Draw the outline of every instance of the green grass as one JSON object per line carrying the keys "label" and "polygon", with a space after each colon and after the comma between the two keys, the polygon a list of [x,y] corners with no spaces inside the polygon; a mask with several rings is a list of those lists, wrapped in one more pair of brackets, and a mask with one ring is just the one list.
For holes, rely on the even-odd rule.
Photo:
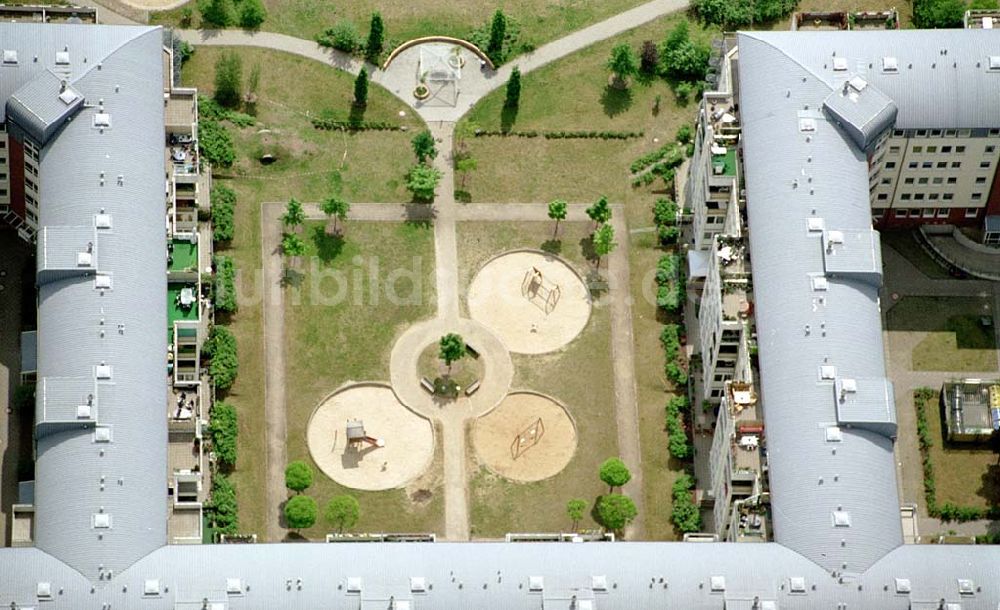
{"label": "green grass", "polygon": [[880,237],[883,247],[890,247],[902,256],[928,278],[935,279],[952,279],[946,269],[929,256],[916,240],[912,230],[898,230],[881,232]]}
{"label": "green grass", "polygon": [[[293,196],[314,202],[336,191],[353,201],[399,201],[408,196],[402,186],[402,176],[412,161],[409,151],[409,137],[405,133],[367,132],[352,135],[314,130],[308,118],[322,114],[348,117],[353,90],[353,77],[314,61],[265,49],[233,48],[243,60],[245,76],[256,63],[262,67],[256,109],[259,126],[242,130],[230,127],[234,134],[238,158],[235,168],[215,170],[213,180],[237,191],[234,240],[216,252],[233,257],[242,294],[255,296],[241,299],[239,312],[226,321],[237,339],[240,359],[240,374],[225,398],[239,410],[239,453],[244,456],[262,456],[266,454],[263,395],[264,364],[261,294],[254,270],[261,269],[260,205],[267,201],[286,201]],[[266,531],[266,466],[264,459],[242,459],[230,478],[237,490],[241,532],[264,535]],[[224,49],[202,46],[182,69],[182,83],[212,95],[215,62]],[[407,108],[386,91],[372,87],[365,119],[391,121],[414,130],[423,124],[409,113],[402,119],[397,114]],[[265,137],[278,144],[282,159],[266,168],[253,160]],[[256,133],[263,128],[271,130],[271,136]]]}
{"label": "green grass", "polygon": [[199,319],[199,308],[196,301],[192,306],[185,308],[179,304],[179,298],[183,289],[189,288],[197,294],[197,286],[194,284],[180,283],[169,283],[166,297],[167,301],[168,325],[168,340],[172,342],[174,323],[178,321],[193,321]]}
{"label": "green grass", "polygon": [[905,297],[887,312],[887,327],[889,331],[904,332],[924,332],[929,334],[912,350],[912,369],[918,371],[938,371],[977,372],[998,370],[994,328],[981,326],[980,319],[983,315],[993,315],[991,299],[976,297]]}
{"label": "green grass", "polygon": [[[552,396],[564,404],[575,420],[579,436],[576,454],[564,471],[549,479],[533,483],[514,483],[481,468],[470,476],[470,516],[473,535],[479,537],[497,537],[512,531],[567,531],[571,524],[565,514],[565,502],[577,497],[586,499],[592,508],[597,496],[607,491],[597,474],[601,461],[617,454],[617,434],[614,422],[614,401],[610,351],[610,310],[598,302],[586,327],[572,343],[557,352],[540,355],[511,355],[516,370],[511,388],[535,390]],[[473,276],[490,257],[513,248],[555,248],[552,239],[553,223],[464,222],[458,225],[460,290],[464,295]],[[589,259],[590,223],[561,223],[560,254],[586,276],[594,268]],[[593,528],[597,525],[588,515],[581,524],[581,528]]]}
{"label": "green grass", "polygon": [[[260,29],[309,39],[341,19],[353,20],[363,38],[367,36],[371,12],[379,9],[385,21],[387,47],[391,48],[409,39],[432,35],[446,35],[464,38],[491,18],[494,10],[499,7],[520,23],[522,44],[538,45],[602,20],[640,4],[643,0],[558,0],[542,2],[535,0],[508,0],[501,5],[491,0],[471,0],[461,3],[451,3],[440,0],[423,0],[417,3],[400,0],[363,0],[347,3],[334,3],[317,0],[264,0],[269,16]],[[152,14],[151,23],[173,25],[180,24],[182,8]],[[192,27],[200,27],[200,16],[195,8]],[[195,3],[186,4],[194,9]]]}
{"label": "green grass", "polygon": [[[287,459],[311,461],[306,441],[306,427],[313,410],[326,396],[348,381],[388,381],[390,349],[399,333],[415,322],[431,315],[435,309],[433,230],[428,226],[406,223],[345,222],[343,239],[325,234],[325,222],[307,222],[303,234],[309,250],[299,266],[293,287],[286,288],[286,361]],[[343,487],[318,472],[314,486],[309,491],[322,506],[334,495],[350,492],[361,502],[362,516],[355,531],[443,531],[443,501],[440,488],[440,457],[434,467],[409,488],[375,492],[362,492]],[[311,538],[320,538],[332,528],[323,522],[302,533]],[[431,491],[431,500],[417,503],[410,498],[419,488]],[[409,274],[394,283],[389,281],[403,269]]]}
{"label": "green grass", "polygon": [[186,239],[174,239],[171,255],[172,260],[168,268],[171,272],[190,270],[197,271],[198,259],[198,245]]}
{"label": "green grass", "polygon": [[984,508],[1000,505],[1000,456],[986,444],[948,443],[943,430],[943,414],[940,409],[940,402],[937,393],[935,398],[928,403],[927,412],[928,425],[933,444],[930,450],[930,457],[934,466],[937,501],[939,506],[947,501],[958,505]]}
{"label": "green grass", "polygon": [[650,540],[677,540],[671,520],[672,499],[671,488],[674,481],[682,471],[682,465],[668,455],[668,435],[665,428],[665,405],[675,391],[664,375],[664,354],[659,338],[664,320],[655,303],[655,265],[664,252],[658,246],[654,233],[643,233],[631,236],[630,269],[630,288],[633,299],[632,308],[636,382],[639,418],[640,446],[643,461],[644,511],[645,539]]}
{"label": "green grass", "polygon": [[722,164],[723,168],[723,174],[727,176],[735,176],[737,164],[736,149],[732,147],[729,147],[724,155],[713,155],[713,165],[718,164]]}
{"label": "green grass", "polygon": [[[631,162],[673,140],[681,124],[694,124],[698,102],[692,99],[685,107],[678,104],[669,83],[660,78],[636,79],[625,93],[609,88],[606,64],[612,46],[625,41],[638,48],[645,39],[660,43],[682,16],[675,13],[586,48],[523,76],[520,106],[512,125],[514,131],[643,131],[645,137],[628,140],[574,139],[547,140],[543,138],[493,137],[467,138],[469,150],[478,161],[478,169],[470,173],[466,188],[476,202],[536,202],[560,198],[575,202],[589,202],[604,194],[614,201],[632,205],[652,201],[655,191],[665,188],[660,179],[648,187],[632,187],[629,169]],[[505,92],[503,86],[479,101],[463,121],[488,131],[501,129]],[[692,23],[692,35],[707,41],[712,32]]]}

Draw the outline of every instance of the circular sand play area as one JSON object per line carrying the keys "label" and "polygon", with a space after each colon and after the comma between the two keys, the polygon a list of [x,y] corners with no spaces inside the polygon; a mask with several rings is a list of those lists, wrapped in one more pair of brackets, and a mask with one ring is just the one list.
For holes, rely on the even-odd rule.
{"label": "circular sand play area", "polygon": [[469,288],[468,304],[471,317],[486,326],[497,335],[512,353],[539,354],[556,350],[572,341],[586,326],[591,310],[590,295],[582,279],[569,264],[559,258],[540,251],[521,250],[503,253],[489,261],[476,275]]}
{"label": "circular sand play area", "polygon": [[383,490],[402,486],[422,473],[432,461],[434,446],[434,434],[430,421],[416,414],[400,403],[390,388],[379,384],[357,384],[342,389],[325,399],[316,409],[310,419],[307,430],[307,441],[311,457],[325,474],[342,485],[361,490]]}
{"label": "circular sand play area", "polygon": [[480,461],[497,474],[510,479],[523,482],[538,481],[553,476],[561,471],[573,457],[577,443],[575,425],[565,408],[552,399],[535,393],[522,392],[509,394],[494,410],[476,420],[473,435],[475,447]]}

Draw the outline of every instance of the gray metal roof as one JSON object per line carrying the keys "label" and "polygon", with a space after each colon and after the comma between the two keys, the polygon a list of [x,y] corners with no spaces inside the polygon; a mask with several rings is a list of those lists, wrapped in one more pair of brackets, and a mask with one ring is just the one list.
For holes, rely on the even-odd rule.
{"label": "gray metal roof", "polygon": [[875,136],[894,123],[897,111],[896,104],[861,77],[854,77],[844,81],[842,87],[832,92],[824,101],[824,106],[839,122],[860,148],[865,149],[871,145]]}
{"label": "gray metal roof", "polygon": [[[39,385],[35,507],[36,545],[95,580],[101,567],[118,572],[166,542],[166,379],[164,357],[166,353],[165,268],[162,50],[160,29],[17,23],[0,25],[1,46],[18,50],[19,65],[0,69],[0,92],[26,91],[59,72],[88,102],[40,152],[38,364]],[[95,443],[93,429],[97,425],[113,428],[112,443]],[[103,212],[112,216],[114,229],[96,229],[94,216]],[[111,128],[95,128],[94,115],[100,112],[112,116]],[[94,528],[96,514],[110,515],[110,529]],[[56,65],[56,50],[69,54],[69,65]],[[95,273],[110,279],[111,289],[100,289]],[[89,395],[94,395],[88,417],[79,414]],[[79,264],[78,254],[91,252],[92,264]],[[101,364],[109,367],[110,378],[102,378]],[[34,99],[24,107],[40,109]]]}
{"label": "gray metal roof", "polygon": [[47,142],[58,129],[82,107],[84,100],[83,96],[67,83],[66,76],[59,76],[49,70],[44,70],[33,79],[17,90],[7,101],[6,115],[8,120],[15,122],[23,129],[39,144]]}
{"label": "gray metal roof", "polygon": [[[163,546],[166,541],[165,300],[160,33],[150,28],[0,24],[2,47],[17,46],[23,61],[17,68],[0,68],[0,102],[33,76],[23,57],[46,57],[67,46],[103,68],[75,73],[71,84],[90,100],[103,98],[114,125],[103,132],[92,125],[93,108],[84,109],[42,152],[42,227],[89,227],[100,209],[113,216],[113,229],[100,229],[98,269],[39,277],[38,379],[68,388],[60,403],[73,404],[86,384],[96,384],[97,423],[52,430],[37,439],[35,549],[0,549],[0,606],[71,608],[202,609],[206,600],[220,608],[387,608],[391,599],[419,608],[565,608],[674,608],[767,608],[916,608],[946,600],[967,609],[995,609],[1000,601],[1000,551],[995,547],[902,546],[892,444],[887,432],[843,426],[839,440],[828,441],[827,431],[841,420],[889,419],[867,392],[873,388],[886,391],[877,291],[880,280],[877,235],[870,232],[866,159],[852,138],[819,109],[833,90],[795,50],[814,34],[740,35],[741,99],[765,417],[768,431],[773,515],[777,544],[609,543],[443,543]],[[838,415],[836,379],[857,379],[865,396]],[[884,32],[885,44],[910,51],[915,38]],[[113,426],[112,444],[94,443],[92,425]],[[832,267],[825,254],[833,231],[843,232]],[[111,514],[111,530],[93,529],[94,514]],[[920,115],[895,97],[900,117]],[[94,273],[107,274],[112,288],[99,290]],[[827,274],[830,281],[817,291],[810,279]],[[802,117],[816,122],[809,134],[800,131]],[[414,591],[414,578],[423,578],[427,591]],[[989,108],[971,116],[1000,118]],[[65,248],[72,253],[80,240],[74,235]],[[923,33],[931,47],[939,34]]]}

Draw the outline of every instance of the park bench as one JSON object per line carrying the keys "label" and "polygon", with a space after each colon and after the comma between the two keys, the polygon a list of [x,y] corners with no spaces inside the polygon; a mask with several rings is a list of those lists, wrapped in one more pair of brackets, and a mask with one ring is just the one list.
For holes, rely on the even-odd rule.
{"label": "park bench", "polygon": [[481,383],[478,379],[471,383],[465,391],[466,396],[472,396],[479,388]]}
{"label": "park bench", "polygon": [[427,391],[432,394],[436,393],[435,392],[435,388],[433,383],[427,378],[423,377],[421,380],[421,386]]}
{"label": "park bench", "polygon": [[472,346],[470,344],[466,343],[465,347],[468,354],[470,354],[473,358],[478,359],[480,355],[478,351]]}

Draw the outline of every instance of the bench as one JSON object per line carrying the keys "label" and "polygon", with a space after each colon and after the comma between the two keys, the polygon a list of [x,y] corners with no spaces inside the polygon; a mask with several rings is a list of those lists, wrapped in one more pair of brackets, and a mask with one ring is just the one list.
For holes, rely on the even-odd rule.
{"label": "bench", "polygon": [[466,343],[465,348],[468,354],[469,353],[474,359],[478,359],[480,355],[478,351],[473,347],[470,344]]}
{"label": "bench", "polygon": [[481,383],[478,379],[471,383],[465,391],[466,396],[472,396],[479,388]]}
{"label": "bench", "polygon": [[427,378],[423,377],[420,382],[422,387],[431,394],[435,394],[435,387],[433,383]]}

